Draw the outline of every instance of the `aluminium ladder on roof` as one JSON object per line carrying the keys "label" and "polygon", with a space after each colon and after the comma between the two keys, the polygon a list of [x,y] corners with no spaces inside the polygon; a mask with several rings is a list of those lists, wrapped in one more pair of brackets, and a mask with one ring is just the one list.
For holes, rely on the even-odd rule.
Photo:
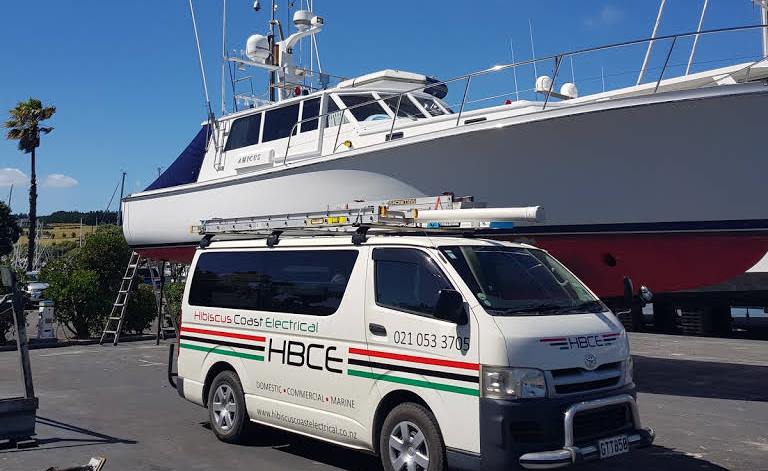
{"label": "aluminium ladder on roof", "polygon": [[108,335],[113,335],[113,345],[116,346],[119,341],[119,337],[121,333],[130,294],[135,280],[141,258],[137,252],[132,252],[118,291],[116,298],[106,322],[104,328],[99,344],[103,344]]}
{"label": "aluminium ladder on roof", "polygon": [[203,235],[205,241],[216,235],[239,235],[266,236],[273,241],[283,233],[295,233],[300,235],[359,234],[363,236],[369,231],[387,233],[409,232],[420,233],[438,231],[470,231],[478,229],[511,228],[513,222],[540,222],[543,218],[543,209],[538,206],[515,208],[489,208],[470,197],[456,197],[450,194],[431,197],[405,198],[375,201],[357,201],[321,211],[234,218],[217,218],[201,221],[201,225],[192,227],[192,231]]}

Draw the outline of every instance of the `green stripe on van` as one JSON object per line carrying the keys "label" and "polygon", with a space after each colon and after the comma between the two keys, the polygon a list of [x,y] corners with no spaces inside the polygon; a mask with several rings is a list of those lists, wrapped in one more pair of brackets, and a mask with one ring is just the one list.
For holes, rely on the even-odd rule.
{"label": "green stripe on van", "polygon": [[348,369],[348,375],[376,380],[386,381],[396,383],[439,390],[473,396],[479,396],[479,390],[475,389],[421,380],[400,377],[383,374]]}
{"label": "green stripe on van", "polygon": [[256,355],[223,349],[219,346],[215,346],[211,347],[189,344],[185,343],[181,343],[179,348],[201,351],[208,353],[210,352],[227,356],[237,357],[242,358],[259,361],[264,361],[264,355]]}

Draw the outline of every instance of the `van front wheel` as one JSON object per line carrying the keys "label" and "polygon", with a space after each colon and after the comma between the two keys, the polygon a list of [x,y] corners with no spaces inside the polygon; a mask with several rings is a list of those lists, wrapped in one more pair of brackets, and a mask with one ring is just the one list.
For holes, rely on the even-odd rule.
{"label": "van front wheel", "polygon": [[389,413],[384,422],[380,434],[379,449],[382,463],[385,471],[443,471],[445,467],[445,451],[441,434],[434,415],[427,409],[419,404],[411,403],[405,403],[396,407]]}
{"label": "van front wheel", "polygon": [[214,379],[211,385],[208,401],[208,406],[211,425],[213,431],[220,440],[230,443],[237,443],[243,438],[245,427],[248,421],[245,405],[243,390],[238,377],[233,371],[221,371]]}

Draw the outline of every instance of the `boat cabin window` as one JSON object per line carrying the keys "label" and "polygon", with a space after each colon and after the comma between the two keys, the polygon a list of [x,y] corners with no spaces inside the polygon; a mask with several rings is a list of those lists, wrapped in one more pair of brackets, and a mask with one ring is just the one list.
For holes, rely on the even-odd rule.
{"label": "boat cabin window", "polygon": [[331,96],[328,96],[327,116],[325,122],[325,127],[330,127],[337,126],[341,123],[346,125],[349,121],[345,114],[342,114],[338,106]]}
{"label": "boat cabin window", "polygon": [[422,105],[431,116],[440,116],[446,114],[446,113],[434,99],[429,98],[425,97],[421,97],[415,96],[414,98]]}
{"label": "boat cabin window", "polygon": [[227,151],[257,144],[259,143],[259,137],[262,113],[257,113],[252,115],[242,117],[237,119],[232,123],[224,150]]}
{"label": "boat cabin window", "polygon": [[265,112],[265,118],[262,142],[267,142],[288,137],[298,120],[299,114],[299,102],[293,104],[276,108]]}
{"label": "boat cabin window", "polygon": [[372,94],[362,94],[360,95],[345,95],[340,97],[345,106],[346,106],[358,122],[382,120],[391,119],[380,102],[370,102],[375,99]]}
{"label": "boat cabin window", "polygon": [[320,97],[312,99],[303,102],[302,114],[301,132],[306,132],[316,130],[318,126],[318,121],[317,119],[306,121],[302,121],[309,118],[320,116]]}
{"label": "boat cabin window", "polygon": [[[385,101],[394,114],[396,109],[398,118],[408,118],[414,120],[420,119],[425,117],[419,109],[411,100],[407,94],[402,95],[402,99],[399,95],[387,95],[381,94],[382,98],[387,97]],[[398,100],[399,102],[399,108],[398,105]]]}

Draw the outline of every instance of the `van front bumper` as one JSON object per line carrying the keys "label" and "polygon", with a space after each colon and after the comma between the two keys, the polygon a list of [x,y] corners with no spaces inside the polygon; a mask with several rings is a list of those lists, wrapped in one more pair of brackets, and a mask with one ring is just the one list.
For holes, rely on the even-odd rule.
{"label": "van front bumper", "polygon": [[523,467],[529,469],[552,469],[598,458],[600,454],[596,444],[576,446],[574,442],[573,420],[577,413],[609,406],[625,404],[629,406],[632,413],[635,430],[626,434],[630,449],[648,446],[654,442],[655,432],[651,427],[641,427],[635,399],[629,394],[622,395],[575,403],[566,409],[564,416],[564,446],[559,449],[547,451],[527,453],[519,457],[519,464]]}
{"label": "van front bumper", "polygon": [[548,469],[561,467],[599,457],[598,440],[626,434],[629,447],[634,448],[651,445],[654,437],[653,429],[641,427],[636,401],[634,384],[616,389],[592,392],[566,397],[558,397],[518,400],[480,399],[480,451],[471,464],[456,464],[465,469],[502,470],[520,467],[531,469]]}

